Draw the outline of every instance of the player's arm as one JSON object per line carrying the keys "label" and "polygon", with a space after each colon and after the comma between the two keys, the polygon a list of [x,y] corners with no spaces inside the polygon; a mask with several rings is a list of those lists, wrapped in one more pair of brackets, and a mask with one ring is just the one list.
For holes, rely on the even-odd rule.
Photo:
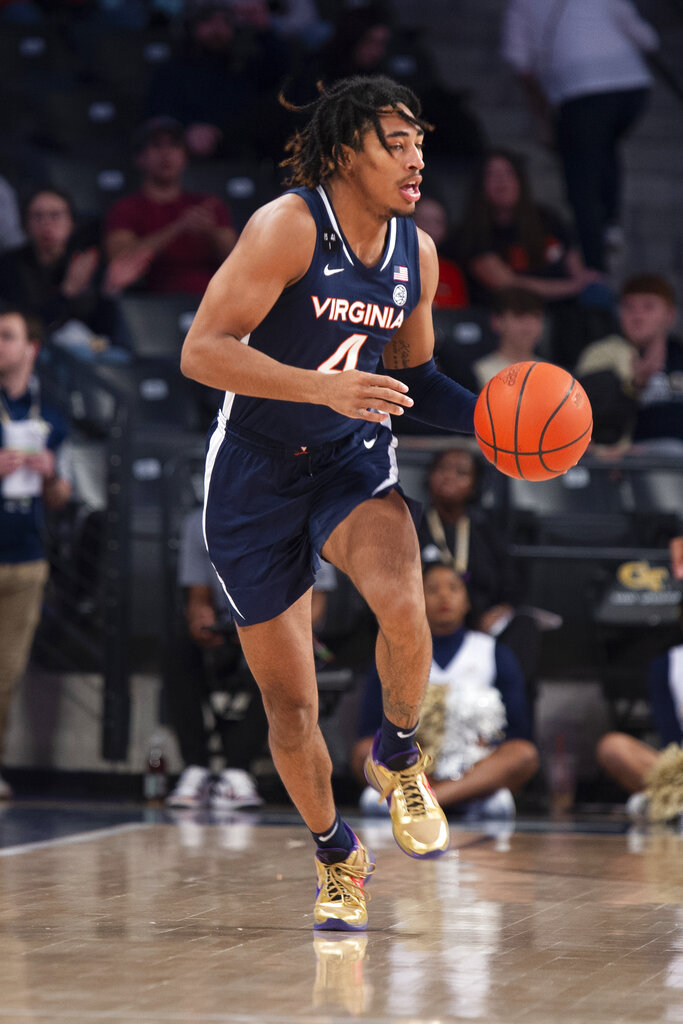
{"label": "player's arm", "polygon": [[407,385],[415,406],[409,411],[412,417],[442,429],[473,434],[473,414],[477,396],[437,370],[433,357],[434,337],[432,305],[438,283],[438,260],[433,240],[418,228],[421,281],[421,297],[413,311],[385,348],[383,359],[385,366],[395,378]]}
{"label": "player's arm", "polygon": [[183,345],[181,367],[183,374],[211,387],[247,396],[326,405],[345,416],[380,422],[386,413],[399,414],[413,403],[406,395],[407,386],[390,377],[353,370],[331,374],[289,366],[240,341],[253,331],[269,312],[285,288],[292,285],[305,274],[311,261],[316,241],[316,226],[303,200],[290,193],[275,200],[252,215],[232,252],[211,280]]}

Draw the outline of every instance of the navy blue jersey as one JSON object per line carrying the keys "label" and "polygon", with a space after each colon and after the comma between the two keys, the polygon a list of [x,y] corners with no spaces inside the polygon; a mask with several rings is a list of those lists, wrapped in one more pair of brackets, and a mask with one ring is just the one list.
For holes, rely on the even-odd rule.
{"label": "navy blue jersey", "polygon": [[[385,247],[379,262],[369,269],[356,257],[340,229],[330,201],[321,185],[314,191],[303,188],[291,190],[305,200],[317,226],[317,237],[312,262],[302,278],[284,291],[265,318],[243,342],[288,365],[324,372],[337,372],[353,368],[370,372],[376,371],[386,345],[419,301],[421,289],[417,230],[412,218],[394,218],[388,223]],[[325,406],[243,396],[227,392],[222,410],[229,422],[243,429],[292,446],[315,445],[337,440],[358,428],[354,421]]]}

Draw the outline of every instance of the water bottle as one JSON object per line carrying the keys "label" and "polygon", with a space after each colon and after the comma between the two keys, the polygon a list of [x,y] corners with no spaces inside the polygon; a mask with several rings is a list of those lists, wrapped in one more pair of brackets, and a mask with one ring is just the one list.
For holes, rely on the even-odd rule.
{"label": "water bottle", "polygon": [[166,797],[168,789],[167,771],[163,748],[163,740],[160,734],[154,733],[150,739],[149,750],[143,784],[144,799],[151,804],[161,804]]}

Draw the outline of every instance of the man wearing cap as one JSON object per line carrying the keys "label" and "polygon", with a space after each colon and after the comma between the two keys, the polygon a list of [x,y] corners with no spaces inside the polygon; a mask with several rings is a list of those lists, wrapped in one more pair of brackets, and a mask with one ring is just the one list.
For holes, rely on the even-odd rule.
{"label": "man wearing cap", "polygon": [[141,173],[140,190],[114,203],[106,218],[104,243],[108,260],[124,257],[139,270],[134,283],[150,293],[182,292],[201,295],[218,267],[231,251],[237,238],[229,209],[218,197],[183,191],[182,180],[188,158],[182,125],[172,118],[158,117],[144,124],[133,140],[136,163]]}

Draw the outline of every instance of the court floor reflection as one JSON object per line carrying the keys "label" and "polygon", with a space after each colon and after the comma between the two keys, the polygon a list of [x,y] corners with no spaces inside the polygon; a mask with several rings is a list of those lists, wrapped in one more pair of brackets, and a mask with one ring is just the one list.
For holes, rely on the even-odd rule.
{"label": "court floor reflection", "polygon": [[683,1022],[683,838],[667,831],[634,834],[453,830],[451,850],[439,860],[422,863],[406,858],[394,844],[388,823],[355,824],[379,860],[372,882],[367,935],[312,934],[314,878],[310,837],[291,815],[269,816],[246,812],[219,820],[195,815],[153,817],[0,851],[0,1020],[56,1024],[65,1020],[130,1024],[189,1022],[193,1024],[331,1024],[352,1019],[374,1024],[431,1024],[454,1021],[596,1024]]}

